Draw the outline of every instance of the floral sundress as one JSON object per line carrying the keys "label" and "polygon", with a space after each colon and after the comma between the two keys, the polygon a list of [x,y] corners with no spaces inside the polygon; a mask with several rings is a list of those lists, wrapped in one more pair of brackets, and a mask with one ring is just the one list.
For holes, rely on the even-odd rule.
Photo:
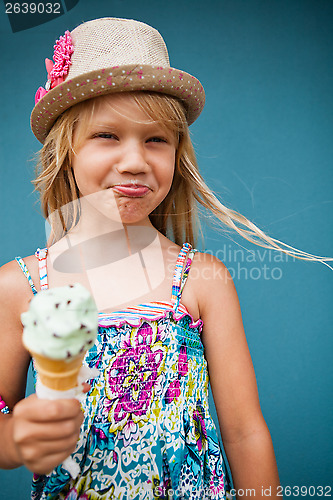
{"label": "floral sundress", "polygon": [[[185,243],[178,256],[173,279],[171,302],[150,302],[110,314],[100,313],[97,342],[86,355],[85,364],[92,368],[98,368],[100,375],[91,381],[91,389],[83,402],[84,422],[73,458],[80,467],[80,474],[74,480],[62,464],[46,476],[34,476],[31,498],[35,500],[71,499],[102,500],[116,499],[153,500],[179,500],[183,499],[200,500],[232,498],[229,492],[232,487],[230,471],[209,409],[207,364],[200,334],[203,327],[202,319],[194,320],[180,300],[195,252],[189,243]],[[42,290],[47,288],[46,249],[38,249],[36,255],[39,260]],[[22,259],[16,258],[32,285],[32,280]]]}

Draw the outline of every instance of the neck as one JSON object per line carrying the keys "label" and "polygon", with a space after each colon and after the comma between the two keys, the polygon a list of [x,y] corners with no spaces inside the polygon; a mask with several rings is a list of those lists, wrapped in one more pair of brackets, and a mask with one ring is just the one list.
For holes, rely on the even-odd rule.
{"label": "neck", "polygon": [[[150,221],[148,215],[145,219],[131,223],[124,223],[121,219],[116,206],[108,206],[107,211],[94,194],[80,199],[80,217],[76,226],[67,233],[66,238],[69,246],[74,246],[78,244],[88,244],[98,251],[100,246],[105,246],[105,242],[109,241],[114,250],[118,247],[124,248],[125,242],[130,255],[143,248],[147,247],[156,237],[159,234]],[[99,209],[99,202],[103,208],[103,211]]]}

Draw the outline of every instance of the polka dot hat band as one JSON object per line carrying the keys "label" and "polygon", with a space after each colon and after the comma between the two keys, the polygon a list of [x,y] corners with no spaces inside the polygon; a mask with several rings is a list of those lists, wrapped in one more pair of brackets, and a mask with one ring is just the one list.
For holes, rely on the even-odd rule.
{"label": "polka dot hat band", "polygon": [[38,89],[35,98],[35,106],[31,115],[31,124],[32,130],[38,140],[43,143],[56,119],[66,110],[76,104],[90,98],[111,93],[142,90],[163,93],[177,97],[184,103],[189,124],[194,122],[204,107],[205,95],[202,85],[196,78],[182,71],[170,67],[167,49],[162,37],[157,30],[144,23],[133,20],[113,18],[101,18],[81,24],[71,32],[67,31],[57,41],[54,47],[53,61],[47,58],[45,62],[48,75],[48,80],[45,86]]}

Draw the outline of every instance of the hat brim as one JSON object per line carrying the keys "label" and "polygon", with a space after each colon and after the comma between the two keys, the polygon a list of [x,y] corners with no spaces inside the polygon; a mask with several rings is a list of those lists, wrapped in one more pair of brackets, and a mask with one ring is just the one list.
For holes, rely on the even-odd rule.
{"label": "hat brim", "polygon": [[199,80],[185,72],[176,69],[146,65],[128,65],[120,67],[111,67],[93,71],[63,82],[47,92],[38,102],[31,113],[31,127],[34,134],[39,141],[43,144],[55,120],[65,111],[74,105],[91,98],[112,93],[143,90],[163,93],[174,96],[183,101],[186,110],[188,124],[193,123],[202,111],[205,101],[205,95],[204,90]]}

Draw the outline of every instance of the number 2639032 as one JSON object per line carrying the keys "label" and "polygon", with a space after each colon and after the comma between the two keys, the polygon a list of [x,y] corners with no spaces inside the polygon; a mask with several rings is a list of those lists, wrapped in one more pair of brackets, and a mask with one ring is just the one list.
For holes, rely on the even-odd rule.
{"label": "number 2639032", "polygon": [[305,496],[316,497],[314,496],[323,497],[332,497],[332,486],[277,486],[277,496],[283,497],[283,496],[287,497],[292,496],[292,497],[299,496],[303,497]]}
{"label": "number 2639032", "polygon": [[50,2],[44,4],[44,3],[27,2],[21,3],[12,3],[8,2],[5,4],[6,14],[61,14],[61,4],[58,2],[54,3]]}

